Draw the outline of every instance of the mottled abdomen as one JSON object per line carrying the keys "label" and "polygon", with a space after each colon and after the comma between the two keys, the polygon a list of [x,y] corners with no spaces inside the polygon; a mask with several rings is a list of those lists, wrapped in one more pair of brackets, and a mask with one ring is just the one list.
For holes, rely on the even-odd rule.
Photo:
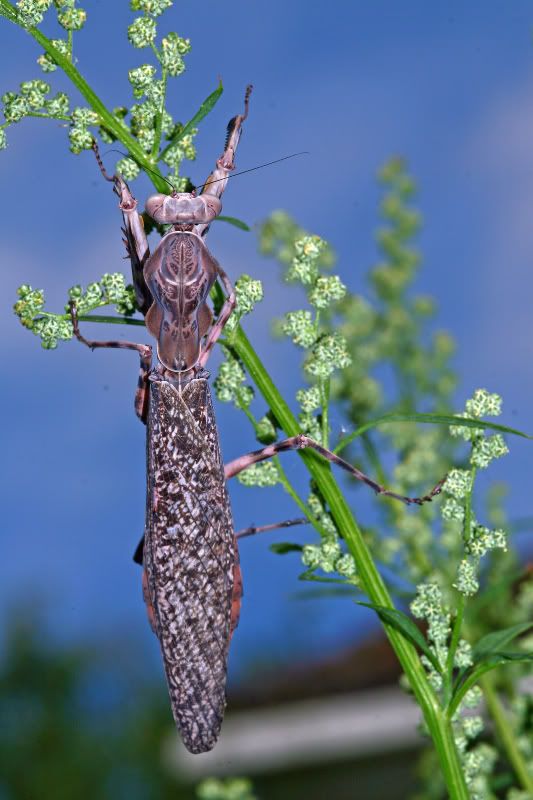
{"label": "mottled abdomen", "polygon": [[156,375],[150,377],[150,399],[147,436],[148,487],[144,558],[150,602],[154,612],[156,633],[160,641],[174,718],[187,748],[195,754],[210,750],[216,742],[224,713],[226,673],[231,624],[234,569],[238,562],[232,522],[209,387],[205,378],[195,378],[181,389]]}

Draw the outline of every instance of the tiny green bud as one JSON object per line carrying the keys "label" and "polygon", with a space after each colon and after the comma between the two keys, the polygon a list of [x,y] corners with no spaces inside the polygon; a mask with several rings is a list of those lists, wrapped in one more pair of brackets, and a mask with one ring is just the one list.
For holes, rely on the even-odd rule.
{"label": "tiny green bud", "polygon": [[448,498],[443,504],[441,508],[441,514],[444,520],[463,522],[465,515],[464,507],[453,498]]}
{"label": "tiny green bud", "polygon": [[471,489],[472,483],[472,475],[468,470],[451,469],[447,476],[443,486],[443,490],[457,499],[464,499]]}
{"label": "tiny green bud", "polygon": [[21,95],[24,96],[30,109],[37,109],[42,107],[45,101],[46,95],[50,92],[51,88],[49,84],[41,80],[34,80],[21,83]]}
{"label": "tiny green bud", "polygon": [[324,379],[329,377],[333,373],[335,369],[341,369],[349,366],[352,362],[345,337],[338,333],[322,335],[315,344],[311,354],[304,365],[305,369],[313,376]]}
{"label": "tiny green bud", "polygon": [[[48,73],[55,71],[57,68],[57,63],[49,53],[45,52],[37,58],[37,62],[43,71],[43,72]],[[62,40],[52,39],[51,44],[64,56],[69,56],[69,49],[68,42]]]}
{"label": "tiny green bud", "polygon": [[299,281],[305,285],[311,285],[318,279],[318,259],[327,244],[317,236],[305,236],[295,242],[294,246],[296,254],[293,259],[286,276],[288,281]]}
{"label": "tiny green bud", "polygon": [[155,66],[148,64],[146,64],[128,71],[128,78],[133,88],[134,97],[141,98],[147,91],[154,79],[156,71]]}
{"label": "tiny green bud", "polygon": [[240,316],[251,313],[255,305],[263,299],[263,287],[261,281],[252,279],[249,275],[244,274],[235,282],[236,304],[236,310]]}
{"label": "tiny green bud", "polygon": [[292,339],[293,343],[304,348],[310,348],[316,342],[317,336],[316,326],[312,318],[311,312],[304,310],[287,312],[282,328],[283,332]]}
{"label": "tiny green bud", "polygon": [[45,107],[49,114],[53,116],[66,116],[69,112],[69,98],[64,92],[59,92],[52,98],[45,101]]}
{"label": "tiny green bud", "polygon": [[131,0],[130,6],[132,11],[142,11],[153,16],[158,16],[173,5],[173,0]]}
{"label": "tiny green bud", "polygon": [[116,163],[116,171],[127,181],[132,181],[140,174],[140,168],[136,161],[129,157],[125,158],[121,159]]}
{"label": "tiny green bud", "polygon": [[131,44],[137,48],[144,48],[152,45],[156,37],[157,32],[157,28],[155,20],[149,17],[137,17],[134,21],[128,28],[128,37]]}
{"label": "tiny green bud", "polygon": [[304,412],[311,413],[321,407],[322,403],[320,390],[318,386],[313,386],[308,389],[302,389],[297,392],[296,398],[301,407]]}
{"label": "tiny green bud", "polygon": [[315,569],[319,566],[321,558],[321,548],[316,545],[304,545],[302,553],[302,563],[311,569]]}
{"label": "tiny green bud", "polygon": [[91,149],[94,140],[92,134],[87,128],[75,125],[69,129],[68,137],[69,135],[70,148],[71,152],[78,154],[85,150]]}
{"label": "tiny green bud", "polygon": [[18,122],[27,115],[30,111],[29,103],[25,98],[12,92],[9,92],[3,95],[2,100],[4,107],[3,111],[6,122],[10,123],[14,123]]}
{"label": "tiny green bud", "polygon": [[498,394],[491,394],[485,389],[477,389],[471,399],[467,400],[465,408],[467,416],[473,417],[498,416],[501,414],[502,399]]}
{"label": "tiny green bud", "polygon": [[6,149],[8,144],[7,139],[5,128],[3,127],[4,126],[0,127],[0,150],[5,149]]}
{"label": "tiny green bud", "polygon": [[465,639],[460,639],[454,657],[454,665],[458,668],[465,668],[471,666],[473,662],[471,645]]}
{"label": "tiny green bud", "polygon": [[265,415],[257,422],[255,430],[257,439],[263,444],[269,444],[277,440],[276,429],[269,416]]}
{"label": "tiny green bud", "polygon": [[278,471],[275,465],[272,461],[268,461],[261,463],[252,465],[241,472],[238,476],[239,482],[246,486],[254,486],[264,488],[276,485],[279,481],[279,476]]}
{"label": "tiny green bud", "polygon": [[485,468],[490,464],[492,460],[507,454],[509,451],[502,434],[495,435],[481,438],[475,441],[470,459],[471,463],[479,468]]}
{"label": "tiny green bud", "polygon": [[455,582],[453,585],[458,591],[466,596],[472,596],[476,594],[479,589],[479,584],[476,575],[476,570],[473,564],[466,559],[463,559],[459,565]]}
{"label": "tiny green bud", "polygon": [[85,23],[87,18],[87,14],[86,11],[80,8],[68,8],[58,14],[58,22],[63,28],[69,31],[76,31],[81,30]]}
{"label": "tiny green bud", "polygon": [[309,294],[309,302],[318,309],[322,309],[327,308],[330,304],[343,298],[346,293],[346,286],[341,282],[339,276],[319,276]]}
{"label": "tiny green bud", "polygon": [[44,15],[48,10],[52,4],[52,0],[18,0],[17,5],[19,20],[24,27],[33,27],[38,25],[43,21]]}
{"label": "tiny green bud", "polygon": [[185,66],[183,56],[191,50],[190,40],[179,37],[177,33],[171,32],[161,39],[161,55],[162,63],[170,76],[175,77],[183,73]]}

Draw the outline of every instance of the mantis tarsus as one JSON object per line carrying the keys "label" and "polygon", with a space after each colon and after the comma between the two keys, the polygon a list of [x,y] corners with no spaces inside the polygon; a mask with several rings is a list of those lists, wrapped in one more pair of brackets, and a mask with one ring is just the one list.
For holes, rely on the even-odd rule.
{"label": "mantis tarsus", "polygon": [[[440,491],[440,484],[424,498],[407,498],[385,489],[345,461],[303,434],[287,439],[235,459],[224,468],[205,367],[213,347],[235,307],[235,295],[229,279],[203,241],[211,223],[222,209],[221,198],[234,165],[235,153],[247,115],[251,86],[246,89],[244,113],[230,120],[224,151],[198,197],[195,192],[151,196],[145,210],[158,223],[172,225],[151,255],[135,199],[121,176],[108,177],[98,156],[103,175],[114,182],[123,214],[125,235],[139,310],[145,315],[147,329],[157,342],[157,363],[152,369],[152,346],[125,341],[89,341],[80,333],[75,303],[70,304],[75,337],[92,349],[106,347],[137,350],[142,366],[135,401],[136,414],[147,424],[147,492],[145,536],[136,554],[144,565],[143,586],[150,621],[160,643],[174,718],[187,748],[194,753],[206,752],[216,744],[224,713],[227,658],[231,636],[238,622],[242,584],[226,480],[255,463],[289,450],[310,447],[378,492],[410,504],[428,501]],[[216,321],[207,304],[209,290],[218,278],[228,295]]]}

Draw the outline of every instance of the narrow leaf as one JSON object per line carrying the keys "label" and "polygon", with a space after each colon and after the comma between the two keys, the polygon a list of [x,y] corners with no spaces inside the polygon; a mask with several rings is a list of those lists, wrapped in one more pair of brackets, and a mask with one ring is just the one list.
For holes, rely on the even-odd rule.
{"label": "narrow leaf", "polygon": [[336,578],[330,578],[318,575],[316,575],[312,570],[307,570],[299,575],[298,579],[302,581],[306,581],[324,583],[334,584],[349,585],[353,585],[348,581],[344,579]]}
{"label": "narrow leaf", "polygon": [[382,622],[396,629],[405,638],[412,644],[419,648],[426,657],[431,663],[437,672],[442,672],[441,667],[435,655],[430,648],[426,639],[422,633],[410,617],[403,612],[398,610],[363,602],[358,602],[359,605],[375,610]]}
{"label": "narrow leaf", "polygon": [[237,218],[230,216],[221,215],[216,217],[214,221],[220,221],[225,222],[234,226],[244,231],[248,232],[252,229],[245,222]]}
{"label": "narrow leaf", "polygon": [[517,637],[523,633],[533,628],[533,622],[525,622],[503,629],[489,633],[480,639],[473,648],[473,654],[474,662],[478,662],[485,659],[493,654],[498,652]]}
{"label": "narrow leaf", "polygon": [[439,424],[475,428],[482,430],[487,429],[519,436],[528,439],[533,439],[533,437],[521,431],[507,426],[478,419],[449,415],[413,412],[404,414],[398,413],[387,414],[366,423],[358,428],[339,443],[334,450],[336,454],[347,446],[355,439],[371,429],[383,424],[393,422],[416,422],[426,424]]}
{"label": "narrow leaf", "polygon": [[203,102],[198,110],[190,120],[185,125],[170,141],[160,153],[158,157],[158,162],[166,155],[168,151],[188,134],[215,106],[223,92],[223,87],[221,82],[216,90],[209,95]]}
{"label": "narrow leaf", "polygon": [[281,554],[285,554],[291,552],[300,552],[303,550],[303,546],[295,543],[285,542],[280,542],[278,543],[274,543],[269,546],[270,551],[274,553]]}
{"label": "narrow leaf", "polygon": [[484,674],[500,666],[511,663],[529,663],[533,662],[533,652],[525,653],[502,652],[488,655],[485,660],[469,669],[464,676],[462,680],[456,687],[448,708],[448,716],[450,719],[454,715],[467,692],[474,686]]}

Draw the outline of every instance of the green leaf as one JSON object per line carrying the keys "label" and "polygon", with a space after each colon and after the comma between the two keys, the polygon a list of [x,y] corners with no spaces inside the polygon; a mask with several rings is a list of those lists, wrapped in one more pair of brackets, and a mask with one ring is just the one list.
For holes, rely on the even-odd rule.
{"label": "green leaf", "polygon": [[220,221],[225,222],[234,226],[244,231],[249,232],[251,229],[245,222],[237,218],[229,216],[221,215],[216,217],[214,221]]}
{"label": "green leaf", "polygon": [[396,422],[416,422],[426,424],[439,424],[475,428],[482,430],[487,429],[519,436],[531,440],[533,437],[521,431],[507,426],[478,419],[449,415],[413,412],[404,414],[400,413],[387,414],[366,423],[358,428],[341,441],[334,449],[335,454],[340,452],[355,439],[371,429],[385,423]]}
{"label": "green leaf", "polygon": [[484,674],[500,666],[511,663],[533,663],[533,652],[527,653],[500,652],[487,655],[481,663],[474,665],[462,676],[460,682],[456,686],[448,708],[448,716],[450,719],[454,715],[465,695],[479,680]]}
{"label": "green leaf", "polygon": [[299,575],[298,579],[302,581],[306,581],[324,583],[334,584],[349,585],[354,585],[345,579],[337,578],[332,578],[321,576],[316,574],[311,570],[307,570]]}
{"label": "green leaf", "polygon": [[431,663],[437,672],[441,673],[442,669],[435,655],[430,648],[426,639],[423,634],[413,621],[408,615],[401,611],[360,601],[356,604],[375,610],[382,622],[394,628],[406,639],[416,647],[418,647]]}
{"label": "green leaf", "polygon": [[335,597],[345,597],[353,600],[354,592],[360,592],[357,586],[352,584],[349,586],[334,586],[319,588],[309,589],[291,593],[290,598],[297,600],[311,600]]}
{"label": "green leaf", "polygon": [[172,147],[180,141],[184,136],[188,135],[193,128],[213,109],[223,92],[223,87],[221,82],[217,89],[208,96],[194,115],[185,125],[169,142],[159,154],[158,161],[160,161]]}
{"label": "green leaf", "polygon": [[473,648],[473,659],[475,663],[484,660],[494,654],[499,652],[504,647],[520,635],[533,628],[533,622],[525,622],[503,629],[489,633],[480,639]]}
{"label": "green leaf", "polygon": [[274,543],[269,546],[270,551],[274,553],[281,554],[285,554],[291,552],[300,552],[303,550],[303,546],[295,543],[285,542],[280,542],[278,543]]}

